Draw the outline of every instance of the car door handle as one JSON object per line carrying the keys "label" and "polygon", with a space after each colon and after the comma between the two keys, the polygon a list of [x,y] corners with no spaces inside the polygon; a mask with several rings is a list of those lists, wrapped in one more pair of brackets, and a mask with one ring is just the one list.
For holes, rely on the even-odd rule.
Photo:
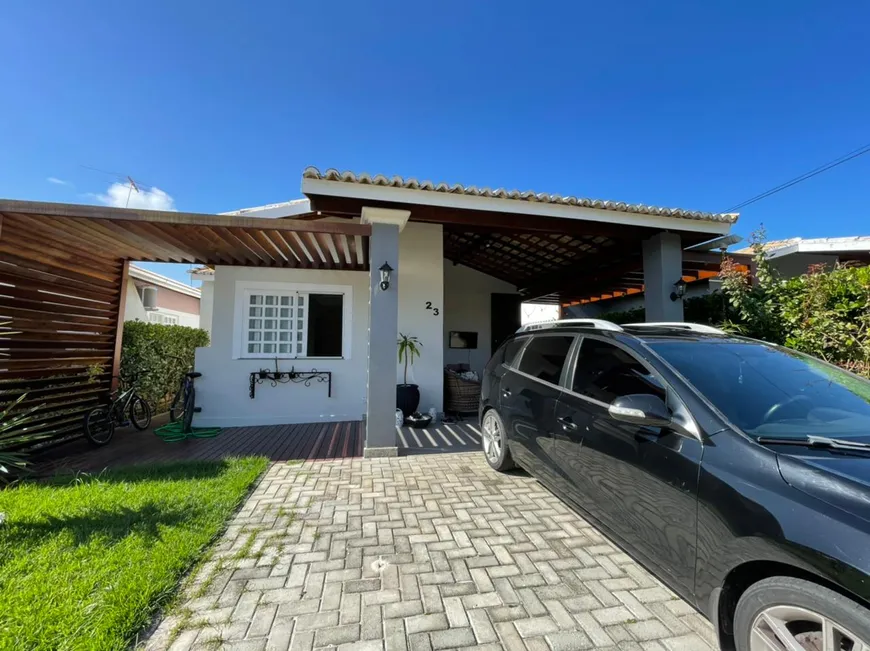
{"label": "car door handle", "polygon": [[578,428],[577,424],[573,422],[570,417],[558,417],[557,420],[565,431],[576,431]]}
{"label": "car door handle", "polygon": [[503,396],[506,397],[510,397],[512,394],[511,390],[507,388],[503,388],[502,391]]}

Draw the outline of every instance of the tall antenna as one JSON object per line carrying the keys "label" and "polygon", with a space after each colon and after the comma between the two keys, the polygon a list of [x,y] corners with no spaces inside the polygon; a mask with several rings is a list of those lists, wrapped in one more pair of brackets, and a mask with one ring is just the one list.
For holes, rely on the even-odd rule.
{"label": "tall antenna", "polygon": [[129,202],[133,189],[138,193],[136,194],[140,193],[140,191],[132,177],[126,176],[127,180],[129,181],[130,187],[128,191],[128,196],[125,204],[125,208],[129,207]]}

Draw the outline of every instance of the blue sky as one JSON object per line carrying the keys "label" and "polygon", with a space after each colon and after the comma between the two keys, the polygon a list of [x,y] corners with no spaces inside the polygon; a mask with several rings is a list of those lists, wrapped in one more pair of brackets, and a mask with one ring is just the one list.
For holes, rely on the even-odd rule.
{"label": "blue sky", "polygon": [[[215,212],[297,198],[303,167],[312,165],[464,183],[719,211],[870,141],[870,56],[865,45],[870,6],[867,2],[653,2],[647,1],[539,3],[523,2],[222,2],[77,3],[37,0],[3,4],[0,16],[0,197],[90,203],[125,201],[114,176],[83,167],[122,173],[163,192],[134,198],[149,205],[201,212]],[[744,235],[764,221],[772,238],[868,234],[869,154],[744,210],[736,231]]]}

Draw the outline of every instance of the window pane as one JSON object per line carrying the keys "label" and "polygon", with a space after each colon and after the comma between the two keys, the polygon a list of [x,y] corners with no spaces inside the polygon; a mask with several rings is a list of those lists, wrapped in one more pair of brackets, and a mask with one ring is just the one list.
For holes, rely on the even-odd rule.
{"label": "window pane", "polygon": [[250,298],[250,305],[261,305],[263,300],[263,296],[261,295],[251,295]]}
{"label": "window pane", "polygon": [[252,307],[250,308],[249,309],[249,316],[254,317],[261,317],[263,308],[257,307]]}
{"label": "window pane", "polygon": [[786,436],[824,435],[838,438],[865,437],[870,430],[870,382],[803,354],[762,343],[742,340],[711,338],[710,340],[650,342],[650,346],[675,368],[736,425],[751,435]]}
{"label": "window pane", "polygon": [[253,330],[248,332],[248,340],[251,341],[260,341],[262,338],[262,332],[257,330]]}
{"label": "window pane", "polygon": [[290,339],[290,333],[285,331],[283,332],[279,332],[279,340],[282,341],[289,341]]}
{"label": "window pane", "polygon": [[290,328],[290,321],[288,320],[281,320],[280,319],[278,328],[281,330],[289,330]]}
{"label": "window pane", "polygon": [[264,309],[264,316],[269,317],[273,317],[277,316],[276,312],[278,308],[271,307],[262,308]]}
{"label": "window pane", "polygon": [[516,355],[528,339],[527,337],[522,337],[511,340],[504,348],[504,363],[509,366],[513,365]]}
{"label": "window pane", "polygon": [[297,354],[301,354],[302,352],[302,345],[303,344],[299,343],[297,345]]}
{"label": "window pane", "polygon": [[263,353],[274,353],[275,351],[275,344],[263,344]]}
{"label": "window pane", "polygon": [[275,339],[275,332],[271,331],[267,331],[265,332],[264,333],[264,341],[274,341]]}
{"label": "window pane", "polygon": [[587,338],[582,342],[572,385],[573,391],[609,404],[618,397],[633,394],[651,394],[659,396],[662,400],[666,400],[666,394],[658,379],[654,376],[635,358],[628,352],[609,343]]}
{"label": "window pane", "polygon": [[291,297],[287,296],[281,296],[280,299],[280,305],[284,306],[291,305],[291,300],[290,302]]}
{"label": "window pane", "polygon": [[288,354],[291,352],[291,348],[290,344],[279,344],[279,353],[284,354]]}
{"label": "window pane", "polygon": [[539,379],[558,385],[561,373],[574,337],[570,336],[535,336],[524,350],[519,366],[519,370]]}
{"label": "window pane", "polygon": [[260,353],[260,344],[249,344],[248,347],[248,353]]}
{"label": "window pane", "polygon": [[280,308],[280,315],[278,315],[282,318],[287,318],[291,316],[290,313],[291,312],[290,308]]}
{"label": "window pane", "polygon": [[342,332],[343,296],[331,294],[310,294],[308,309],[307,355],[311,357],[340,357],[342,353]]}
{"label": "window pane", "polygon": [[276,320],[272,319],[265,319],[263,327],[266,329],[275,329],[276,327]]}
{"label": "window pane", "polygon": [[265,304],[268,305],[274,305],[275,303],[275,298],[277,297],[273,296],[270,295],[265,297]]}
{"label": "window pane", "polygon": [[304,307],[305,303],[305,297],[303,296],[298,296],[297,298],[297,302],[298,306],[303,307]]}

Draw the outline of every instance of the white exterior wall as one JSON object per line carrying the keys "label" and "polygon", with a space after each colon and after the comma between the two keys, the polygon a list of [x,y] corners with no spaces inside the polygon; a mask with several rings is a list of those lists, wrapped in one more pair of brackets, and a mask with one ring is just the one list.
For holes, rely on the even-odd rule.
{"label": "white exterior wall", "polygon": [[213,308],[214,290],[214,282],[210,279],[201,283],[200,312],[200,327],[211,334]]}
{"label": "white exterior wall", "polygon": [[[516,294],[516,288],[512,285],[467,267],[443,260],[444,293],[445,300],[444,311],[444,326],[442,344],[444,351],[444,364],[469,363],[472,370],[481,372],[491,356],[491,294],[496,293]],[[478,348],[470,350],[448,349],[449,331],[474,331],[478,333]]]}
{"label": "white exterior wall", "polygon": [[[196,380],[196,403],[203,411],[195,416],[195,426],[234,426],[350,420],[360,420],[366,408],[367,358],[369,317],[369,277],[368,272],[273,269],[250,267],[217,266],[212,283],[203,283],[202,311],[205,324],[207,286],[211,285],[211,346],[196,350],[196,370],[204,375]],[[327,397],[327,385],[312,381],[311,386],[289,383],[272,387],[268,381],[256,386],[256,399],[249,399],[249,374],[262,368],[274,369],[274,359],[233,359],[237,285],[241,281],[243,286],[249,282],[350,286],[352,293],[350,312],[350,356],[344,359],[279,359],[279,370],[319,370],[332,372],[332,398]],[[398,271],[399,310],[399,331],[420,338],[423,353],[409,372],[409,381],[420,385],[422,412],[434,406],[441,412],[443,397],[443,239],[441,226],[411,223],[401,232]],[[402,370],[397,361],[396,382],[402,382]],[[375,260],[372,265],[377,268],[384,262]],[[432,302],[432,310],[426,309],[426,301]]]}

